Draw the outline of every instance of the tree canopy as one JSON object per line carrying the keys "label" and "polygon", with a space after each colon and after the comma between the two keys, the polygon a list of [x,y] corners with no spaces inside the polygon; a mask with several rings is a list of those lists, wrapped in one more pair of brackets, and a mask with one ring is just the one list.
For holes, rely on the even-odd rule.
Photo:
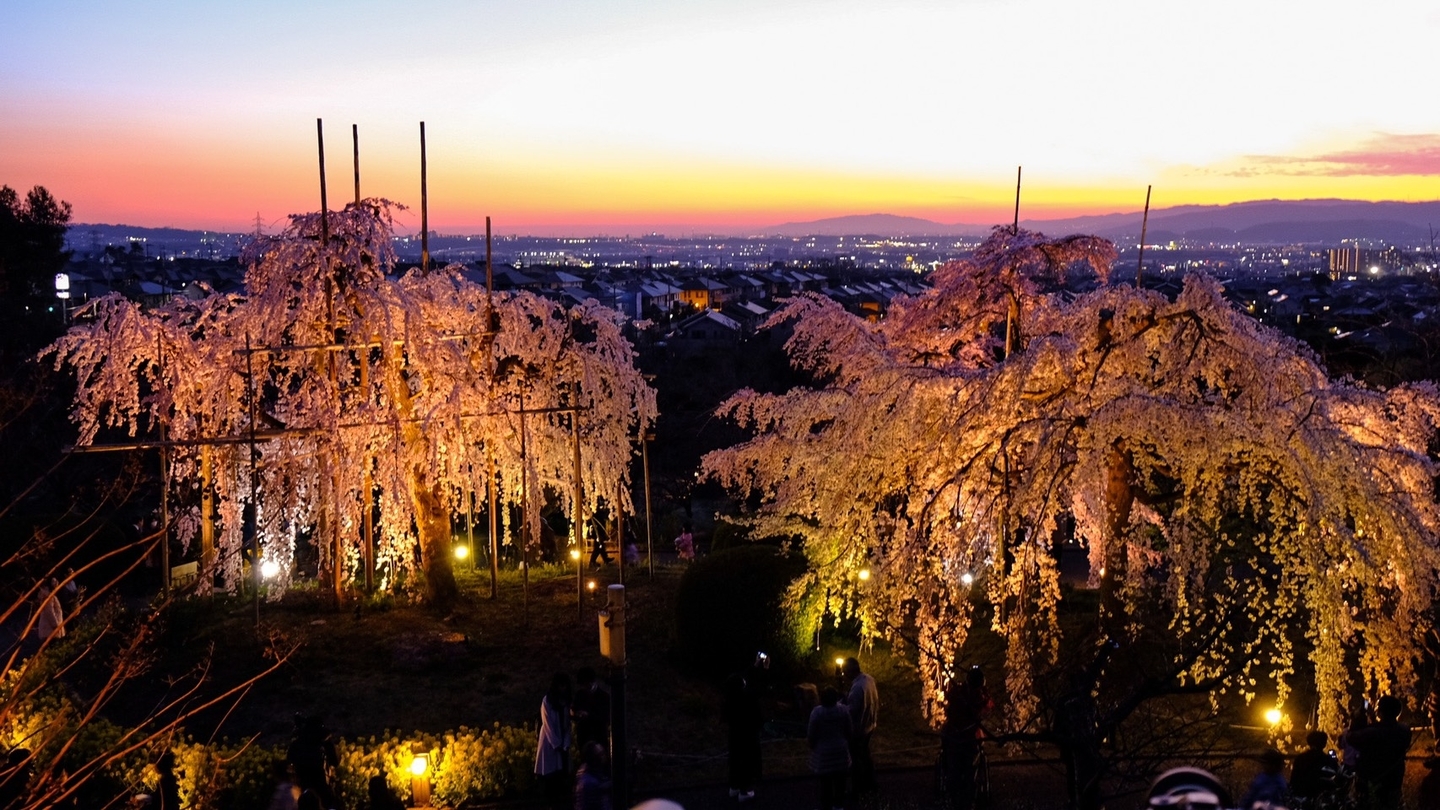
{"label": "tree canopy", "polygon": [[[1339,730],[1350,695],[1363,689],[1404,691],[1412,684],[1440,568],[1433,440],[1440,415],[1440,395],[1429,382],[1379,391],[1329,377],[1310,350],[1231,307],[1214,279],[1193,275],[1173,300],[1159,292],[1107,283],[1114,246],[1090,236],[1051,240],[1038,233],[999,227],[971,258],[942,266],[926,294],[896,303],[885,321],[870,325],[821,297],[800,297],[776,316],[795,325],[788,352],[817,384],[775,395],[741,391],[721,409],[754,431],[753,439],[705,457],[705,470],[750,500],[755,534],[796,539],[812,564],[810,587],[831,595],[830,608],[855,611],[866,631],[917,644],[927,713],[941,717],[944,690],[980,603],[993,605],[993,626],[1008,642],[1006,681],[1014,725],[1025,726],[1037,716],[1036,673],[1054,664],[1062,641],[1057,615],[1062,594],[1053,546],[1071,535],[1089,550],[1091,585],[1099,589],[1103,635],[1121,644],[1147,622],[1168,638],[1173,682],[1287,697],[1299,672],[1315,677],[1322,726]],[[1066,293],[1056,282],[1088,265],[1100,282],[1090,293]]]}
{"label": "tree canopy", "polygon": [[[389,203],[370,200],[335,213],[296,216],[283,234],[252,246],[244,294],[178,298],[151,311],[116,295],[97,301],[93,322],[73,329],[47,350],[57,365],[74,368],[78,382],[73,414],[83,445],[114,432],[163,436],[175,443],[169,485],[186,509],[177,517],[177,531],[187,543],[201,531],[198,489],[212,486],[220,519],[214,565],[232,588],[241,572],[248,508],[253,508],[262,557],[280,563],[279,583],[290,576],[294,547],[301,532],[312,532],[337,589],[372,566],[383,588],[413,583],[422,571],[427,596],[443,605],[455,594],[449,566],[451,515],[466,511],[493,461],[502,528],[514,507],[527,507],[535,527],[544,493],[571,507],[576,466],[585,482],[606,482],[606,488],[585,486],[585,509],[626,497],[633,438],[655,418],[654,395],[633,365],[633,352],[614,313],[592,302],[569,308],[530,293],[488,293],[454,265],[428,273],[415,269],[395,279]],[[372,560],[360,534],[370,509],[378,514]]]}
{"label": "tree canopy", "polygon": [[0,185],[0,294],[15,297],[27,297],[50,293],[54,273],[62,272],[70,253],[64,249],[64,238],[72,212],[71,204],[56,199],[44,186],[34,186],[22,199],[16,189]]}

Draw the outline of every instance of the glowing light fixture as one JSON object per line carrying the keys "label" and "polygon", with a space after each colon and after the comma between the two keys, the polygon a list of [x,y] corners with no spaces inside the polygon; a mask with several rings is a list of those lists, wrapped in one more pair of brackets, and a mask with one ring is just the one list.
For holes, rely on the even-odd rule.
{"label": "glowing light fixture", "polygon": [[1283,718],[1283,713],[1278,707],[1269,709],[1265,713],[1265,718],[1268,723],[1273,726],[1279,725]]}
{"label": "glowing light fixture", "polygon": [[465,545],[456,545],[453,550],[454,557],[458,560],[464,560],[468,558],[469,554],[469,548]]}
{"label": "glowing light fixture", "polygon": [[860,569],[857,575],[859,580],[863,582],[867,581],[871,578],[871,574],[870,569],[866,568],[864,569]]}
{"label": "glowing light fixture", "polygon": [[974,577],[971,573],[967,572],[961,575],[960,579],[963,585],[968,586],[972,585],[974,581]]}
{"label": "glowing light fixture", "polygon": [[570,556],[572,560],[579,560],[581,556],[581,552],[577,549],[572,549],[570,552]]}
{"label": "glowing light fixture", "polygon": [[414,756],[410,764],[409,769],[412,775],[417,777],[425,775],[429,768],[429,757],[428,753],[422,753]]}
{"label": "glowing light fixture", "polygon": [[267,559],[260,564],[260,571],[263,578],[268,579],[273,578],[280,573],[280,565],[273,560]]}
{"label": "glowing light fixture", "polygon": [[591,579],[586,581],[586,589],[592,592],[596,590],[597,584],[595,580]]}

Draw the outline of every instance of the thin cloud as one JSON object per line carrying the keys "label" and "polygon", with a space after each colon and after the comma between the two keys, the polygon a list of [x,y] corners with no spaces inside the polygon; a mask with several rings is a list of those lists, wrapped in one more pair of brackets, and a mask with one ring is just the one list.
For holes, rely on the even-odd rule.
{"label": "thin cloud", "polygon": [[1350,149],[1310,156],[1253,155],[1244,157],[1239,165],[1222,173],[1237,177],[1251,177],[1268,174],[1273,175],[1339,177],[1364,176],[1440,176],[1440,134],[1414,134],[1402,135],[1382,133]]}

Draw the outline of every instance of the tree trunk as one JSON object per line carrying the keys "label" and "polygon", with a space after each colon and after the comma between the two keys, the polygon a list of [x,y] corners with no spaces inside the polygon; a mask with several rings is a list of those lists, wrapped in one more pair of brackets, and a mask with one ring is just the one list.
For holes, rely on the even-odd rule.
{"label": "tree trunk", "polygon": [[1132,455],[1118,441],[1111,447],[1107,460],[1105,505],[1106,509],[1106,528],[1104,566],[1101,575],[1101,611],[1100,622],[1102,631],[1112,638],[1119,638],[1124,629],[1126,610],[1120,591],[1126,575],[1127,557],[1124,536],[1130,520],[1134,499],[1134,468]]}
{"label": "tree trunk", "polygon": [[[426,467],[431,454],[428,439],[420,423],[413,419],[414,407],[411,390],[402,373],[386,374],[386,387],[396,407],[401,427],[400,432],[409,469],[410,493],[421,555],[421,565],[425,579],[425,600],[432,608],[447,613],[457,600],[458,588],[451,566],[450,542],[450,515],[444,506],[444,500],[438,486],[430,482]],[[399,357],[392,355],[387,359],[398,368],[404,365]]]}
{"label": "tree trunk", "polygon": [[422,567],[425,578],[426,600],[431,607],[446,613],[453,607],[458,595],[458,588],[451,566],[450,543],[450,516],[443,506],[443,500],[433,486],[427,484],[428,478],[420,469],[415,469],[412,476],[411,495],[415,513]]}

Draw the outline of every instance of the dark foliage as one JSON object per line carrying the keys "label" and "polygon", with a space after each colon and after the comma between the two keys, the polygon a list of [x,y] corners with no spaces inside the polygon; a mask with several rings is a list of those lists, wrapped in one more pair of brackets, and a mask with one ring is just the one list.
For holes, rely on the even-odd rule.
{"label": "dark foliage", "polygon": [[788,669],[798,663],[802,651],[781,603],[789,584],[805,572],[805,561],[800,555],[785,555],[777,547],[766,545],[745,545],[719,551],[697,561],[683,574],[676,597],[677,649],[685,666],[722,675],[752,664],[758,651],[767,652],[777,668]]}

